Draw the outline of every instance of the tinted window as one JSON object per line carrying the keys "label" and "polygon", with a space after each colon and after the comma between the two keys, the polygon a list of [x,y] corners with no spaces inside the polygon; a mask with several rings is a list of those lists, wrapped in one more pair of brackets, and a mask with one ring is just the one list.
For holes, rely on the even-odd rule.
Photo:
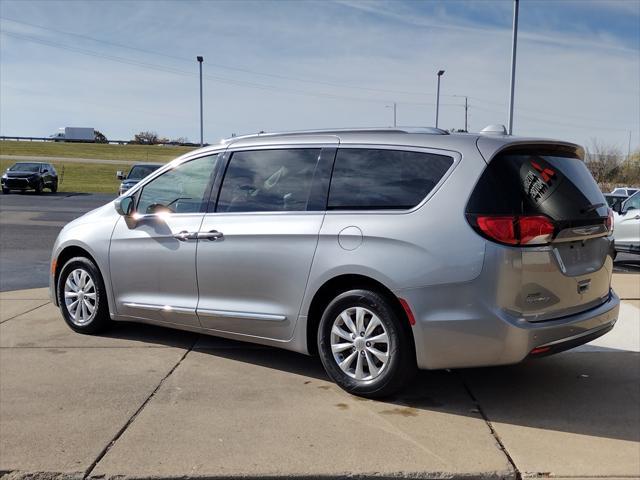
{"label": "tinted window", "polygon": [[607,202],[583,161],[569,151],[536,149],[518,150],[501,154],[492,160],[481,177],[468,203],[467,213],[476,214],[503,214],[546,215],[557,221],[565,221],[573,224],[588,223],[595,219],[608,217]]}
{"label": "tinted window", "polygon": [[37,163],[17,163],[8,169],[11,171],[29,172],[33,172],[37,173],[40,171],[40,167],[41,165]]}
{"label": "tinted window", "polygon": [[403,151],[376,149],[358,149],[342,148],[338,152],[331,182],[328,205],[330,209],[409,209],[420,203],[442,178],[454,161],[451,157],[433,154]]}
{"label": "tinted window", "polygon": [[139,180],[144,178],[159,168],[159,166],[147,165],[137,165],[132,168],[127,177],[127,179],[134,179]]}
{"label": "tinted window", "polygon": [[203,157],[182,164],[164,173],[147,184],[142,190],[138,203],[137,211],[142,214],[148,214],[164,212],[175,213],[196,213],[202,211],[207,200],[208,187],[214,170],[218,155]]}
{"label": "tinted window", "polygon": [[231,158],[222,185],[217,207],[217,212],[299,211],[307,210],[315,170],[319,159],[320,149],[281,149],[279,150],[265,150],[234,152]]}

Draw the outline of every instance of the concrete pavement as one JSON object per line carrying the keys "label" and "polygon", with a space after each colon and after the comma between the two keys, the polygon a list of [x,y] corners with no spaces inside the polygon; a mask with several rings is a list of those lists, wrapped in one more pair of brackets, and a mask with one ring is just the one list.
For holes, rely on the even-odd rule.
{"label": "concrete pavement", "polygon": [[[410,388],[390,400],[370,401],[348,395],[328,381],[318,360],[286,351],[142,325],[118,324],[104,336],[84,336],[71,332],[48,300],[46,289],[0,292],[0,470],[9,478],[34,478],[263,477],[321,477],[508,478],[550,476],[578,478],[601,477],[640,478],[640,299],[625,300],[617,327],[609,334],[576,350],[514,366],[456,371],[421,372]],[[634,294],[640,275],[615,275],[616,288]]]}

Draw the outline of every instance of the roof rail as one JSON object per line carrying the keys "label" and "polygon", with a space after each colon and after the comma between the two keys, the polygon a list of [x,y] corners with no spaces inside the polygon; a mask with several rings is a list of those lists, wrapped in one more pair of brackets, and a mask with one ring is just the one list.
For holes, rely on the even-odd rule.
{"label": "roof rail", "polygon": [[220,143],[225,143],[234,142],[241,139],[260,137],[289,136],[302,135],[324,134],[327,135],[334,134],[357,133],[396,133],[419,134],[448,135],[449,133],[445,130],[432,127],[412,127],[368,128],[363,128],[322,129],[310,130],[287,131],[279,132],[262,132],[251,134],[230,137],[222,139]]}

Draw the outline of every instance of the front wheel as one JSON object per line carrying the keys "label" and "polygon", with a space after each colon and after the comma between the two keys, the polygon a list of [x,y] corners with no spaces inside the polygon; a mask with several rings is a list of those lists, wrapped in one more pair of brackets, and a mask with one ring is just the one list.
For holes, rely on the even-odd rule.
{"label": "front wheel", "polygon": [[391,395],[403,387],[409,382],[416,370],[415,358],[408,332],[401,322],[406,320],[400,317],[389,301],[383,296],[376,292],[368,290],[351,290],[338,295],[326,308],[320,323],[318,334],[318,348],[321,360],[329,376],[342,388],[352,394],[372,398],[377,398]]}
{"label": "front wheel", "polygon": [[59,306],[65,321],[70,328],[79,333],[94,334],[106,328],[110,320],[106,293],[100,272],[92,261],[84,257],[76,257],[71,259],[65,264],[60,273],[57,284],[57,297]]}
{"label": "front wheel", "polygon": [[38,184],[35,188],[35,192],[38,194],[40,194],[43,192],[44,188],[44,181],[42,180],[40,180]]}
{"label": "front wheel", "polygon": [[2,187],[2,193],[4,194],[8,194],[10,193],[10,189],[8,188],[6,188]]}
{"label": "front wheel", "polygon": [[50,190],[52,193],[56,193],[58,189],[58,185],[57,181],[51,184]]}

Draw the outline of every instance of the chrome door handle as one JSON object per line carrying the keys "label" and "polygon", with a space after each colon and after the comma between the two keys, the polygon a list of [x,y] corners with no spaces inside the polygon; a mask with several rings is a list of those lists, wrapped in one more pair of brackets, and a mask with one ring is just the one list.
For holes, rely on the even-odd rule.
{"label": "chrome door handle", "polygon": [[186,240],[197,238],[195,234],[191,232],[189,232],[185,230],[173,235],[173,237],[180,241],[188,241]]}
{"label": "chrome door handle", "polygon": [[197,238],[200,239],[207,239],[211,241],[217,240],[218,239],[223,238],[223,233],[220,232],[216,230],[212,230],[208,232],[198,232],[197,234]]}

